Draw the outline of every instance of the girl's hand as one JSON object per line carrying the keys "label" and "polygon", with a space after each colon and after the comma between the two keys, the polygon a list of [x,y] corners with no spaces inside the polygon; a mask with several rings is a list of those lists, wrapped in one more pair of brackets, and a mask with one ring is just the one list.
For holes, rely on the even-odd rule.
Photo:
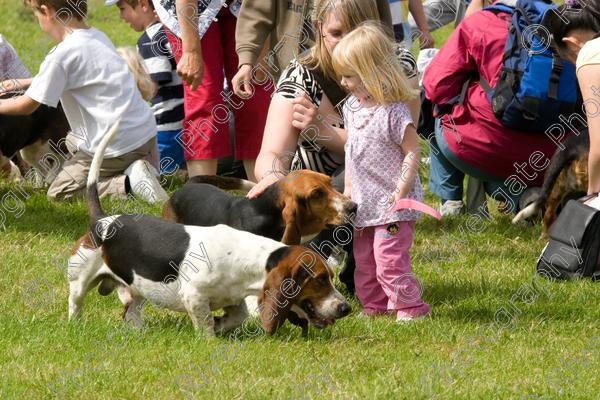
{"label": "girl's hand", "polygon": [[351,192],[351,190],[349,189],[345,189],[343,193],[343,195],[350,199],[352,199]]}
{"label": "girl's hand", "polygon": [[318,113],[317,107],[311,102],[306,93],[302,91],[300,96],[295,98],[291,101],[293,105],[293,115],[292,126],[293,126],[301,131],[307,127],[313,124],[313,121]]}

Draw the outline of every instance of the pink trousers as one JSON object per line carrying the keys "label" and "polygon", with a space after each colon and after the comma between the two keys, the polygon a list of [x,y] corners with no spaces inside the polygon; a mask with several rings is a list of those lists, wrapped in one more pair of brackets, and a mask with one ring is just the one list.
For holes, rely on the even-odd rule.
{"label": "pink trousers", "polygon": [[398,317],[414,317],[429,314],[429,306],[421,300],[422,284],[411,274],[409,251],[412,245],[415,221],[399,221],[390,224],[354,229],[354,240],[353,248],[356,265],[354,276],[356,294],[363,307],[363,312],[368,315],[392,312],[396,312]]}

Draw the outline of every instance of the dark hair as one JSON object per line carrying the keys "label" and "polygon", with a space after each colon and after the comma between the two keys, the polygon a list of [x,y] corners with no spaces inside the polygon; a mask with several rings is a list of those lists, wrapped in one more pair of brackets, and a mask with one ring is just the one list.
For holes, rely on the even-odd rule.
{"label": "dark hair", "polygon": [[34,9],[38,9],[43,5],[51,8],[55,10],[58,17],[64,19],[68,17],[68,19],[73,18],[80,21],[87,17],[87,0],[24,0],[24,4]]}
{"label": "dark hair", "polygon": [[542,24],[552,35],[554,45],[559,49],[564,49],[565,45],[563,39],[569,32],[580,29],[593,31],[597,33],[600,32],[600,0],[567,0],[567,2],[556,9],[547,13]]}

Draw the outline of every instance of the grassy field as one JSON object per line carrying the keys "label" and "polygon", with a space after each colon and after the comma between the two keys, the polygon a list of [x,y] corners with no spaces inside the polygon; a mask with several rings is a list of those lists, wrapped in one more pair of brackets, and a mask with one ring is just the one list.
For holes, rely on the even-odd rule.
{"label": "grassy field", "polygon": [[[59,204],[47,201],[42,190],[0,182],[0,292],[0,399],[219,399],[597,399],[600,386],[598,321],[600,317],[596,284],[587,281],[552,283],[534,277],[534,263],[544,243],[538,239],[541,227],[512,226],[507,216],[495,213],[492,220],[484,219],[475,225],[465,216],[438,222],[426,217],[418,222],[412,255],[413,271],[422,283],[423,297],[432,307],[432,317],[410,324],[399,325],[385,317],[368,320],[357,317],[360,308],[353,298],[353,314],[324,330],[311,329],[308,338],[301,337],[299,330],[286,324],[273,338],[252,331],[256,321],[250,321],[244,332],[234,337],[224,335],[211,342],[195,334],[188,316],[147,307],[144,331],[130,331],[121,324],[121,308],[116,296],[100,297],[95,291],[88,293],[83,321],[67,324],[67,302],[66,259],[69,249],[88,227],[84,203]],[[0,0],[0,30],[20,52],[30,49],[25,61],[34,72],[48,47],[31,16],[17,1]],[[118,21],[116,8],[105,9],[99,0],[90,2],[90,23],[106,31],[117,45],[134,44],[137,34]],[[117,202],[103,202],[106,211],[123,207]],[[145,213],[159,215],[160,207],[144,206]],[[448,32],[437,32],[439,45]],[[169,185],[170,193],[178,187],[177,181]],[[125,206],[136,210],[136,203]]]}

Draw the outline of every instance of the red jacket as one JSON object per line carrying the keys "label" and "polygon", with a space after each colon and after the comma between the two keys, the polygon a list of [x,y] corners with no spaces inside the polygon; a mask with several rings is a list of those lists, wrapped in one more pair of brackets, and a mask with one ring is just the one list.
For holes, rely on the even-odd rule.
{"label": "red jacket", "polygon": [[517,176],[528,186],[540,186],[543,181],[543,171],[539,166],[546,166],[557,146],[545,133],[522,132],[504,127],[494,115],[485,93],[478,81],[479,73],[494,88],[499,72],[510,20],[510,16],[504,13],[495,14],[488,11],[480,11],[467,18],[460,23],[425,71],[423,85],[427,97],[435,104],[448,104],[452,98],[458,95],[465,81],[471,78],[463,105],[454,105],[451,114],[442,115],[442,131],[450,149],[459,159],[480,170],[503,180],[513,175]]}

